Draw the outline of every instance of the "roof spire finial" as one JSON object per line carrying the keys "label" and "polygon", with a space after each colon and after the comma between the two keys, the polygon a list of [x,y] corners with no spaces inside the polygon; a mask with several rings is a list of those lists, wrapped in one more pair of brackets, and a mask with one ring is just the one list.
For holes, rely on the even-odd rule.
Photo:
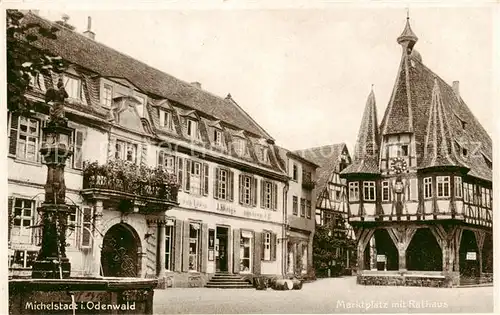
{"label": "roof spire finial", "polygon": [[418,40],[418,38],[413,32],[410,25],[409,18],[410,20],[409,13],[409,8],[408,6],[406,10],[407,12],[407,19],[405,27],[401,35],[397,38],[397,42],[403,46],[405,52],[409,54],[410,54],[413,48],[413,47]]}
{"label": "roof spire finial", "polygon": [[409,7],[406,8],[407,14],[407,20],[411,19],[410,18],[409,11]]}

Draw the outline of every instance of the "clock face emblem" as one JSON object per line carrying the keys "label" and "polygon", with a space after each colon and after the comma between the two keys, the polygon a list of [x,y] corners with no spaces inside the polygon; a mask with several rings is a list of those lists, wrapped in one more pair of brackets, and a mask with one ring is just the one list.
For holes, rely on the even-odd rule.
{"label": "clock face emblem", "polygon": [[397,157],[397,158],[392,159],[391,164],[391,170],[397,174],[399,174],[407,170],[407,165],[406,161],[402,158],[401,157]]}

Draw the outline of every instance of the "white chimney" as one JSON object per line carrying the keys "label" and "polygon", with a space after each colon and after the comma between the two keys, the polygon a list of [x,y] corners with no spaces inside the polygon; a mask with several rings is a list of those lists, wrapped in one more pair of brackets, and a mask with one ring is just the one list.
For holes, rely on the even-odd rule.
{"label": "white chimney", "polygon": [[452,86],[454,92],[457,97],[460,98],[459,83],[459,81],[453,81]]}
{"label": "white chimney", "polygon": [[88,21],[87,30],[84,32],[83,33],[85,36],[93,40],[95,40],[95,34],[91,29],[91,18],[92,17],[88,16]]}
{"label": "white chimney", "polygon": [[201,83],[199,82],[191,82],[191,85],[199,89],[203,88],[201,87]]}

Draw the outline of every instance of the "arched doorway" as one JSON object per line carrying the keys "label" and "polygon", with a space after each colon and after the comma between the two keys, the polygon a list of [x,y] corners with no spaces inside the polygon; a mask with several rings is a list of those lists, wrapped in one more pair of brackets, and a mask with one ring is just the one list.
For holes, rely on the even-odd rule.
{"label": "arched doorway", "polygon": [[475,235],[473,231],[467,230],[463,230],[459,253],[460,275],[466,277],[480,277],[479,261],[479,257],[478,248]]}
{"label": "arched doorway", "polygon": [[406,264],[408,270],[427,271],[442,271],[442,251],[436,239],[429,228],[421,228],[416,231],[406,251]]}
{"label": "arched doorway", "polygon": [[121,223],[113,226],[107,231],[104,237],[101,253],[101,261],[103,276],[108,277],[138,277],[140,263],[138,254],[140,251],[140,240],[135,230],[131,226]]}
{"label": "arched doorway", "polygon": [[486,233],[486,234],[483,246],[482,255],[482,269],[484,273],[492,273],[493,271],[493,242],[492,233]]}
{"label": "arched doorway", "polygon": [[[398,251],[392,240],[389,235],[388,231],[385,229],[377,229],[374,233],[376,247],[377,259],[377,270],[399,270],[399,256]],[[385,262],[382,261],[384,257],[385,258]]]}

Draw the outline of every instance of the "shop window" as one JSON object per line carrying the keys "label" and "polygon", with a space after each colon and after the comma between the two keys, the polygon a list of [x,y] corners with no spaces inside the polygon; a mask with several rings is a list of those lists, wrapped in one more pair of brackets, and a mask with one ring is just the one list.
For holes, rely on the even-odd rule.
{"label": "shop window", "polygon": [[31,268],[35,261],[38,254],[38,251],[21,250],[14,250],[14,254],[10,257],[9,267],[12,268]]}
{"label": "shop window", "polygon": [[253,233],[251,232],[245,231],[241,231],[240,244],[240,272],[245,273],[251,273],[252,271],[252,250],[253,252],[252,243]]}
{"label": "shop window", "polygon": [[189,250],[189,271],[199,271],[199,241],[200,235],[199,231],[200,227],[199,224],[195,224],[191,223],[190,225],[190,229]]}

